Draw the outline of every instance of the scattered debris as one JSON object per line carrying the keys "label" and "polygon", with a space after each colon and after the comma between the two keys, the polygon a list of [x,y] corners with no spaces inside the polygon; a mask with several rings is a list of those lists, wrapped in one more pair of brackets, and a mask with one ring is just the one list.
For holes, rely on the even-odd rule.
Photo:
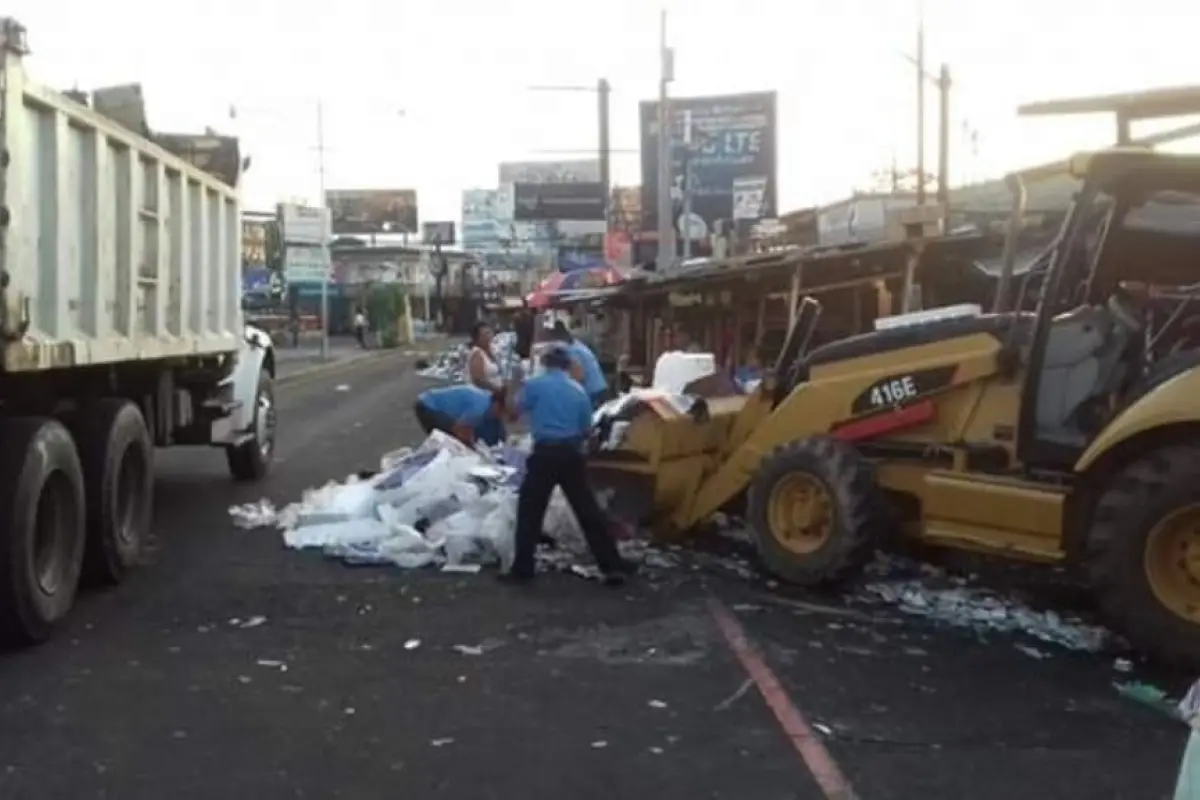
{"label": "scattered debris", "polygon": [[350,385],[346,384],[340,384],[335,387],[335,391],[340,392],[347,392],[351,389]]}
{"label": "scattered debris", "polygon": [[833,730],[828,726],[824,724],[820,723],[814,723],[813,728],[822,734],[828,737],[833,737]]}
{"label": "scattered debris", "polygon": [[895,606],[906,613],[920,616],[957,627],[1006,633],[1023,633],[1037,639],[1073,650],[1099,652],[1110,640],[1111,634],[1103,628],[1085,623],[1079,619],[1063,616],[1053,611],[1036,611],[1015,600],[1002,597],[986,589],[968,586],[961,580],[952,588],[932,588],[917,579],[891,582],[874,582],[865,587],[869,596]]}
{"label": "scattered debris", "polygon": [[1020,644],[1016,644],[1015,649],[1034,659],[1042,660],[1050,657],[1050,654],[1031,646]]}
{"label": "scattered debris", "polygon": [[420,639],[413,639],[406,640],[403,646],[405,650],[410,651],[414,650],[420,647],[421,643]]}
{"label": "scattered debris", "polygon": [[650,753],[656,755],[660,755],[664,753],[663,748],[656,746],[652,746],[648,748]]}
{"label": "scattered debris", "polygon": [[723,700],[714,707],[713,711],[723,711],[729,708],[750,690],[754,683],[752,679],[747,678],[733,694]]}
{"label": "scattered debris", "polygon": [[475,574],[481,571],[482,565],[478,564],[454,564],[446,563],[441,568],[441,572],[463,574]]}
{"label": "scattered debris", "polygon": [[234,618],[229,620],[229,625],[242,629],[251,629],[261,626],[267,622],[267,616],[256,615],[245,620]]}
{"label": "scattered debris", "polygon": [[668,704],[666,702],[659,700],[651,700],[648,704],[650,708],[659,709],[664,709],[668,708]]}
{"label": "scattered debris", "polygon": [[1113,664],[1114,670],[1124,673],[1128,673],[1132,671],[1133,667],[1132,661],[1125,658],[1116,658]]}
{"label": "scattered debris", "polygon": [[452,649],[461,654],[471,656],[480,656],[485,652],[481,646],[458,645],[454,645]]}
{"label": "scattered debris", "polygon": [[604,740],[599,740],[591,743],[591,747],[595,749],[602,749],[607,747],[608,742]]}
{"label": "scattered debris", "polygon": [[261,667],[276,669],[281,672],[288,672],[288,666],[286,662],[280,660],[268,659],[257,659],[256,664]]}
{"label": "scattered debris", "polygon": [[445,738],[439,738],[431,740],[430,744],[434,747],[439,748],[451,744],[455,742],[454,738],[447,737]]}

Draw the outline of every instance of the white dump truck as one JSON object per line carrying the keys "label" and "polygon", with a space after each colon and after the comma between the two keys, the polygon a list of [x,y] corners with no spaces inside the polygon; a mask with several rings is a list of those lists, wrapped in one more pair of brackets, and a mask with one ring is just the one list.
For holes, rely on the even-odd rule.
{"label": "white dump truck", "polygon": [[241,226],[236,183],[242,167],[235,140],[209,142],[203,137],[149,137],[80,102],[32,83],[25,73],[26,31],[12,18],[0,20],[0,640],[42,641],[72,606],[81,577],[116,583],[137,563],[151,524],[154,448],[197,444],[223,448],[235,480],[260,480],[270,468],[275,440],[274,356],[268,336],[244,325],[240,306]]}

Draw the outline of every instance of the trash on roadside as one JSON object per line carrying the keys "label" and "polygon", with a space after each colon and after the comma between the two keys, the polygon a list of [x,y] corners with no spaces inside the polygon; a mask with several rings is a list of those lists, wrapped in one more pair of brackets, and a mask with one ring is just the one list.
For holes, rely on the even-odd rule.
{"label": "trash on roadside", "polygon": [[404,649],[410,651],[414,650],[420,647],[421,643],[420,639],[408,639],[404,644]]}
{"label": "trash on roadside", "polygon": [[[265,502],[229,509],[239,526],[270,524],[282,529],[285,544],[292,549],[319,549],[329,556],[355,566],[391,565],[409,569],[436,565],[449,572],[473,573],[492,563],[507,569],[514,556],[517,487],[523,472],[525,451],[510,445],[474,449],[441,432],[434,432],[417,448],[390,452],[381,459],[380,469],[364,478],[357,475],[304,493],[300,501],[277,510]],[[542,528],[551,547],[540,548],[538,559],[542,569],[571,569],[586,550],[581,530],[561,490],[554,491]],[[623,552],[639,551],[643,557],[657,552],[642,543],[624,542]]]}
{"label": "trash on roadside", "polygon": [[666,702],[659,700],[651,700],[648,704],[650,708],[659,709],[664,709],[668,708],[668,704]]}
{"label": "trash on roadside", "polygon": [[430,744],[434,747],[440,747],[454,743],[455,740],[452,738],[446,737],[448,738],[439,738],[431,740]]}
{"label": "trash on roadside", "polygon": [[957,627],[1006,633],[1022,633],[1045,642],[1079,651],[1098,652],[1110,641],[1111,635],[1106,629],[1085,623],[1078,619],[1061,615],[1054,611],[1036,611],[1013,599],[1000,596],[984,588],[961,585],[950,588],[932,588],[918,579],[869,583],[864,589],[868,596],[897,607],[903,612],[924,617]]}

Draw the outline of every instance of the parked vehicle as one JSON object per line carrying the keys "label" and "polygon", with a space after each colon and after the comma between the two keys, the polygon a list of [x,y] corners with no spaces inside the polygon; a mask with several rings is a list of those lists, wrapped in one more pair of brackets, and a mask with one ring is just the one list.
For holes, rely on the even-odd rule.
{"label": "parked vehicle", "polygon": [[[32,83],[25,72],[26,31],[13,19],[0,20],[0,319],[0,638],[28,642],[43,640],[72,607],[81,575],[117,583],[137,564],[151,524],[155,447],[209,445],[224,449],[232,475],[239,480],[260,480],[270,469],[275,441],[274,356],[268,335],[244,325],[240,305],[240,213],[236,186],[241,158],[212,171],[180,149],[185,137],[171,137],[170,150],[81,102]],[[206,154],[236,152],[236,140],[223,139],[210,148],[209,135],[191,138],[189,148]]]}

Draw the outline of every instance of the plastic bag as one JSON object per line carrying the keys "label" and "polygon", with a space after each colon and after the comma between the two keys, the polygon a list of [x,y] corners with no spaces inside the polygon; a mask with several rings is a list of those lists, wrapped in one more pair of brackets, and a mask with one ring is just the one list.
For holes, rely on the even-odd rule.
{"label": "plastic bag", "polygon": [[480,523],[479,536],[486,542],[498,561],[503,572],[511,569],[515,556],[516,495],[511,489],[499,489],[495,491],[493,507]]}
{"label": "plastic bag", "polygon": [[369,543],[381,541],[392,535],[392,528],[377,518],[362,518],[308,525],[285,531],[284,540],[288,547],[295,549]]}

